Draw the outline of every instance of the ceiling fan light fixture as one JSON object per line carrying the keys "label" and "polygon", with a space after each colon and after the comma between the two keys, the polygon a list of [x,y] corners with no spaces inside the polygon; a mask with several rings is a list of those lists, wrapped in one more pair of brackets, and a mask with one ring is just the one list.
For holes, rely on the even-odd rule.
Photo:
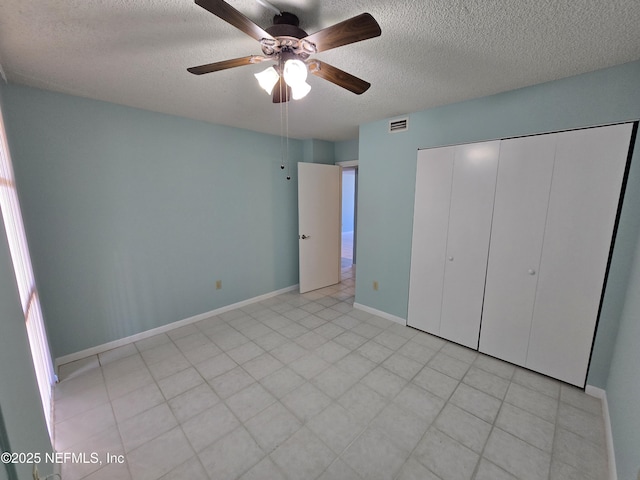
{"label": "ceiling fan light fixture", "polygon": [[285,62],[283,70],[283,76],[286,83],[293,88],[299,85],[306,84],[306,80],[308,72],[305,63],[298,59],[290,59]]}
{"label": "ceiling fan light fixture", "polygon": [[291,87],[291,95],[293,100],[298,100],[303,98],[310,92],[311,88],[309,84],[303,81]]}
{"label": "ceiling fan light fixture", "polygon": [[280,77],[279,75],[273,66],[271,66],[263,71],[255,74],[254,75],[258,81],[260,87],[264,89],[268,93],[270,96],[272,92]]}

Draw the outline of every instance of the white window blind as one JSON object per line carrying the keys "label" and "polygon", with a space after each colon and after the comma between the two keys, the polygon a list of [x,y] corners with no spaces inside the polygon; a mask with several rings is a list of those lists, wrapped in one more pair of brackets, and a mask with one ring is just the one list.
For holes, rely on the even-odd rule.
{"label": "white window blind", "polygon": [[0,207],[6,232],[26,325],[29,342],[45,417],[50,436],[52,432],[51,418],[52,414],[52,386],[55,381],[55,376],[48,344],[44,322],[33,272],[17,194],[2,112],[0,110]]}

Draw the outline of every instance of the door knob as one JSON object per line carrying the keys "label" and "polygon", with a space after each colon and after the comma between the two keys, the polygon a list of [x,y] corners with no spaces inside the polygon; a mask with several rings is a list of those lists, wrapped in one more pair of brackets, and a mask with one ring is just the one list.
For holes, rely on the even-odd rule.
{"label": "door knob", "polygon": [[301,236],[298,237],[303,240],[306,239],[310,238],[310,235],[308,236],[304,234]]}
{"label": "door knob", "polygon": [[454,257],[453,256],[449,256],[448,259],[449,261],[453,261],[454,259]]}
{"label": "door knob", "polygon": [[529,269],[528,272],[529,275],[535,275],[536,271],[533,269]]}

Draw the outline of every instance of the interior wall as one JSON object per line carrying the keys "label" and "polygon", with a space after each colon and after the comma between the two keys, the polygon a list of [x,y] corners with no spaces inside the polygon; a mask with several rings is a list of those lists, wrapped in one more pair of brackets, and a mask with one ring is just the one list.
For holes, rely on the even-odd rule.
{"label": "interior wall", "polygon": [[[301,141],[289,140],[292,181],[281,171],[281,138],[20,86],[8,85],[5,94],[5,114],[20,200],[53,355],[59,357],[296,284],[298,280],[297,207],[296,163],[302,159]],[[222,289],[215,290],[216,280],[222,280]]]}
{"label": "interior wall", "polygon": [[615,446],[618,478],[636,478],[640,473],[640,414],[640,350],[638,346],[640,341],[640,268],[640,242],[632,262],[632,269],[618,335],[607,386],[607,394],[612,426],[616,441]]}
{"label": "interior wall", "polygon": [[[640,61],[479,99],[471,100],[412,114],[408,132],[388,134],[388,119],[362,125],[359,132],[358,279],[356,286],[356,302],[403,318],[407,317],[407,309],[417,148],[473,142],[635,120],[640,119],[640,98],[637,87],[640,83]],[[638,242],[638,197],[640,190],[640,175],[634,174],[629,179],[626,198],[632,200],[624,203],[610,271],[609,281],[594,347],[588,381],[590,385],[606,389],[608,379],[623,378],[620,383],[640,385],[640,371],[637,367],[637,353],[628,356],[629,347],[617,340],[620,318],[624,318],[623,326],[631,336],[626,340],[637,347],[640,337],[637,327],[640,305],[629,298],[628,291],[640,292],[640,277],[636,272],[630,277],[631,261]],[[621,453],[616,457],[623,472],[629,464],[637,464],[637,452],[640,447],[640,391],[625,390],[629,396],[622,401],[623,390],[611,389],[609,394],[612,417],[617,418],[626,412],[615,407],[623,401],[635,414],[624,417],[627,423],[624,432],[614,424],[614,440]],[[640,159],[640,142],[636,142],[632,163],[637,170]],[[378,280],[379,290],[375,292],[371,287],[373,280]],[[625,451],[636,451],[636,458],[630,458]],[[635,318],[635,327],[626,324]],[[616,362],[611,363],[615,351]]]}
{"label": "interior wall", "polygon": [[[9,478],[9,469],[13,467],[9,465],[4,465],[3,468],[0,468],[0,480],[14,480]],[[12,475],[18,475],[16,474],[18,473],[14,474],[12,471]]]}
{"label": "interior wall", "polygon": [[343,141],[335,142],[334,147],[334,156],[336,162],[358,160],[359,156],[359,142],[357,138],[355,139],[347,140]]}
{"label": "interior wall", "polygon": [[626,300],[621,320],[606,390],[610,415],[614,437],[618,479],[634,479],[640,473],[640,396],[640,350],[638,346],[640,339],[640,242],[635,255],[630,261],[632,265],[632,272],[629,280]]}
{"label": "interior wall", "polygon": [[[3,445],[7,440],[13,452],[39,452],[44,460],[46,453],[52,451],[51,443],[49,438],[27,337],[27,333],[8,243],[1,212],[0,213],[0,406],[8,438],[3,440]],[[31,478],[31,465],[15,465],[18,478]],[[0,107],[4,107],[3,96],[5,85],[0,85]],[[52,472],[52,466],[43,466],[39,468],[42,473]],[[5,472],[5,466],[0,465],[0,478]]]}
{"label": "interior wall", "polygon": [[334,158],[334,146],[333,142],[326,141],[315,139],[307,139],[303,141],[303,161],[309,163],[316,163],[333,165],[335,161]]}

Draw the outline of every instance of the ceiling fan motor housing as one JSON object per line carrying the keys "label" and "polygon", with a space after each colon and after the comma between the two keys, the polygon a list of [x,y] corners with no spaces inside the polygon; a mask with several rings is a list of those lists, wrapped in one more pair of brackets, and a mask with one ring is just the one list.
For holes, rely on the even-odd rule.
{"label": "ceiling fan motor housing", "polygon": [[299,27],[299,18],[295,15],[287,12],[283,12],[279,15],[274,16],[273,21],[273,25],[265,29],[267,32],[274,37],[293,37],[299,39],[301,39],[309,35]]}
{"label": "ceiling fan motor housing", "polygon": [[273,25],[278,25],[283,24],[292,25],[298,27],[300,23],[298,18],[295,14],[288,12],[281,12],[273,17]]}

